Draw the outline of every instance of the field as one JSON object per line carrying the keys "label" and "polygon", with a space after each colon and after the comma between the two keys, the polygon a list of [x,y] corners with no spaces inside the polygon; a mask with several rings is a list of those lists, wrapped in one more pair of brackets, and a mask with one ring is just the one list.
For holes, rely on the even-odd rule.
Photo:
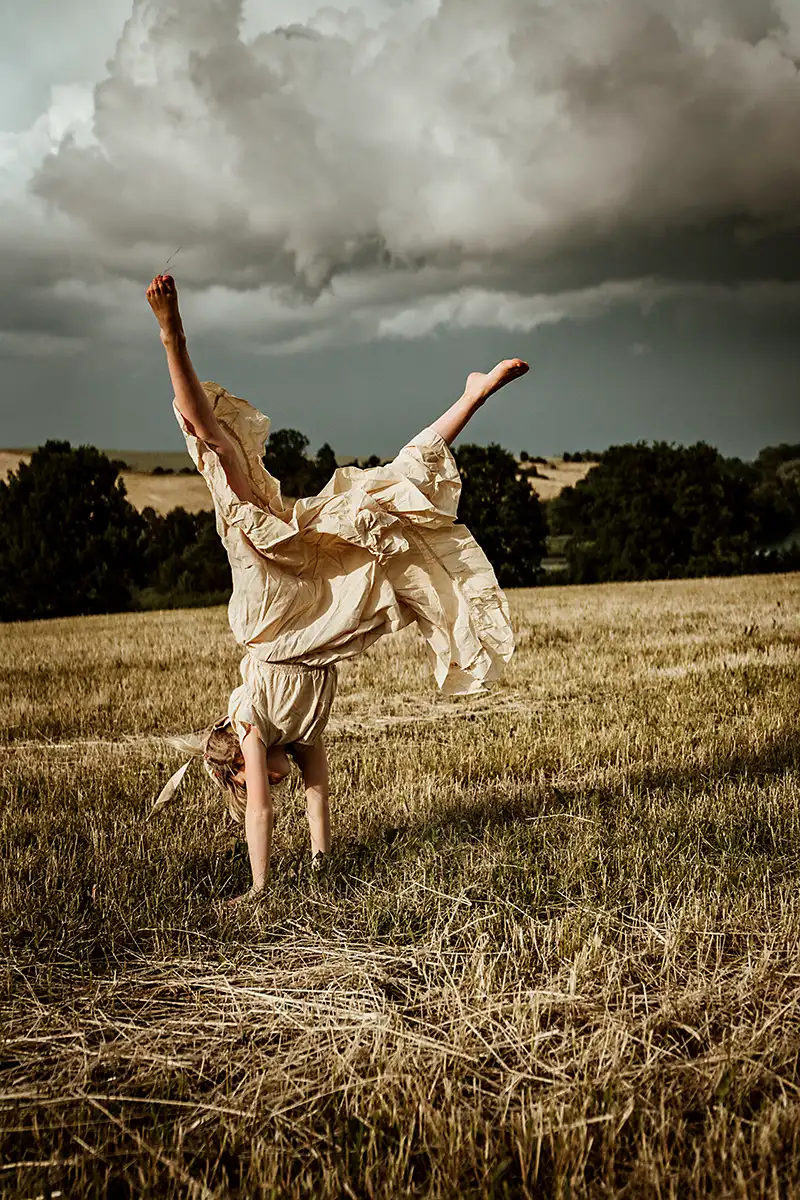
{"label": "field", "polygon": [[0,927],[4,944],[0,1189],[13,1196],[116,1197],[778,1197],[800,1195],[800,854],[798,687],[800,680],[800,577],[794,576],[511,592],[519,648],[502,685],[484,698],[447,700],[437,695],[415,631],[384,641],[343,670],[330,738],[335,854],[322,873],[309,872],[301,794],[295,781],[282,787],[272,878],[265,899],[242,911],[218,903],[248,885],[246,850],[209,781],[193,767],[183,799],[148,821],[149,804],[179,760],[162,738],[206,724],[223,709],[238,663],[223,610],[138,614],[0,627],[1,782]]}
{"label": "field", "polygon": [[535,464],[537,471],[537,476],[529,475],[529,482],[532,488],[542,500],[548,500],[558,496],[565,487],[573,486],[585,477],[597,463],[593,462],[565,462],[559,458],[553,458],[542,464]]}
{"label": "field", "polygon": [[[133,469],[120,472],[130,501],[139,511],[149,506],[159,513],[164,514],[179,506],[191,512],[212,510],[212,501],[204,480],[195,471],[191,474],[178,474],[182,469],[193,465],[186,452],[162,452],[105,451],[109,456],[126,462]],[[537,466],[538,475],[528,477],[531,486],[542,499],[550,499],[559,494],[564,487],[573,485],[585,476],[595,463],[564,463],[561,459],[555,458]],[[30,451],[0,450],[0,479],[5,479],[11,470],[15,470],[21,461],[29,461]],[[160,466],[176,473],[166,475],[152,475],[153,468]],[[341,465],[352,460],[339,459]]]}
{"label": "field", "polygon": [[[202,477],[195,470],[187,452],[154,452],[104,451],[109,457],[124,461],[134,469],[120,472],[129,500],[140,511],[149,506],[162,515],[180,506],[191,512],[211,510],[212,504],[210,494]],[[0,455],[0,479],[5,479],[10,471],[15,470],[19,464],[30,460],[30,451],[1,450]],[[174,474],[152,474],[153,468],[158,466],[171,470]],[[192,468],[192,474],[178,474],[185,467]]]}

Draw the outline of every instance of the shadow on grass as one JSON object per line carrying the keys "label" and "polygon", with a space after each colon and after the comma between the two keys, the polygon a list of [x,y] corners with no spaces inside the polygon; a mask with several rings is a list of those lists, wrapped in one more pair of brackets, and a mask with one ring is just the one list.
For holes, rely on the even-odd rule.
{"label": "shadow on grass", "polygon": [[[338,836],[335,858],[339,870],[366,869],[389,865],[427,846],[447,847],[466,842],[482,842],[524,822],[580,814],[601,818],[611,826],[630,819],[630,800],[656,793],[669,795],[677,792],[688,798],[721,782],[760,784],[800,768],[800,732],[789,730],[752,749],[743,748],[714,760],[654,767],[643,764],[627,774],[621,786],[580,789],[522,780],[511,783],[501,772],[464,784],[475,791],[469,800],[463,797],[438,814],[411,815],[401,826],[383,826],[364,838]],[[752,845],[757,853],[764,848]]]}
{"label": "shadow on grass", "polygon": [[[399,892],[421,876],[451,880],[453,888],[480,887],[489,905],[493,896],[506,895],[536,906],[567,903],[573,886],[598,886],[598,902],[614,904],[625,886],[634,884],[648,894],[663,885],[664,861],[670,856],[670,870],[688,881],[701,865],[711,878],[723,861],[730,886],[750,886],[754,871],[794,872],[794,833],[792,812],[766,812],[739,800],[720,808],[695,802],[720,782],[760,784],[798,770],[800,763],[800,736],[789,730],[756,747],[739,749],[715,760],[653,768],[641,763],[614,787],[579,789],[499,774],[473,779],[434,812],[411,813],[401,825],[388,825],[378,813],[364,836],[336,833],[332,858],[319,875],[312,873],[307,849],[278,848],[274,858],[268,921],[274,930],[259,930],[259,937],[271,936],[300,903],[322,903],[332,920],[343,899],[357,927],[371,901],[361,893],[375,881],[384,908],[394,886]],[[155,907],[130,895],[120,906],[95,903],[91,894],[66,899],[63,906],[33,891],[25,909],[9,915],[4,933],[10,948],[25,961],[57,961],[65,951],[92,975],[141,957],[158,944],[199,936],[228,941],[230,920],[219,916],[215,900],[244,891],[249,881],[247,847],[242,839],[220,851],[208,845],[182,865],[185,890],[169,888]],[[569,876],[560,864],[569,844],[573,862],[581,863],[580,878]],[[602,882],[610,854],[614,857],[617,893]],[[470,864],[469,846],[487,846],[486,860]],[[139,918],[131,920],[131,903]]]}
{"label": "shadow on grass", "polygon": [[654,768],[644,765],[639,771],[631,772],[629,779],[636,787],[661,790],[680,789],[723,781],[759,783],[790,770],[800,770],[800,728],[784,731],[755,748],[744,747],[710,762],[700,760],[674,767],[662,767]]}

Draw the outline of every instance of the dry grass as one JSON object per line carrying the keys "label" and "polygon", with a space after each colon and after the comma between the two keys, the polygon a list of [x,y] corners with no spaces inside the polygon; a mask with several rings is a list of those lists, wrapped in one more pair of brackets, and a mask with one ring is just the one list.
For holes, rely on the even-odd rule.
{"label": "dry grass", "polygon": [[551,459],[545,464],[535,464],[537,471],[537,476],[529,475],[529,481],[532,488],[542,501],[552,499],[559,495],[564,488],[572,486],[587,476],[589,472],[598,463],[594,462],[567,463],[560,459]]}
{"label": "dry grass", "polygon": [[272,882],[265,902],[238,914],[215,903],[247,883],[246,849],[199,771],[181,805],[148,823],[147,806],[175,764],[161,737],[200,725],[222,709],[237,663],[222,610],[135,615],[1,627],[3,711],[0,918],[4,942],[1,1189],[20,1196],[547,1196],[774,1197],[800,1194],[800,941],[797,693],[800,656],[800,576],[524,591],[511,594],[520,648],[500,689],[476,701],[438,698],[413,631],[345,666],[331,734],[336,855],[321,875],[308,873],[301,796],[295,783],[283,794]]}
{"label": "dry grass", "polygon": [[122,477],[130,503],[140,512],[149,506],[163,516],[179,506],[189,512],[211,511],[213,507],[212,499],[204,479],[198,474],[187,475],[157,476],[123,471]]}

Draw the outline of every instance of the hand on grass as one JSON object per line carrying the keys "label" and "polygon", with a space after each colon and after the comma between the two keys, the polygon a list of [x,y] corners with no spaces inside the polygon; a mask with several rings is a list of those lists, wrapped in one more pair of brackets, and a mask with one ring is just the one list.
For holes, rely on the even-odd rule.
{"label": "hand on grass", "polygon": [[264,890],[251,887],[248,891],[238,896],[226,899],[223,903],[227,907],[239,907],[245,904],[257,900]]}

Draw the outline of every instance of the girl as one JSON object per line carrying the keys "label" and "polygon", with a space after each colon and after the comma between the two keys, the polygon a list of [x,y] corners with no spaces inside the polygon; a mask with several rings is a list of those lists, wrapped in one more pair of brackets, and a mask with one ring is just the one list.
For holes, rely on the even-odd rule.
{"label": "girl", "polygon": [[[273,822],[270,788],[289,772],[289,752],[303,771],[314,864],[330,850],[327,759],[322,738],[336,689],[336,661],[356,655],[381,636],[416,622],[427,644],[438,686],[449,695],[483,691],[514,652],[507,603],[485,556],[464,525],[455,524],[461,481],[448,446],[491,394],[529,369],[520,359],[504,360],[488,374],[471,373],[462,396],[432,425],[410,442],[391,463],[371,469],[339,468],[319,495],[284,505],[280,484],[261,463],[270,423],[260,412],[214,383],[200,383],[190,360],[173,277],[159,274],[147,288],[147,298],[159,324],[174,392],[174,408],[191,456],[212,493],[218,530],[231,563],[233,590],[228,610],[231,629],[246,652],[241,664],[242,683],[231,695],[227,714],[199,744],[180,743],[203,756],[205,768],[228,793],[231,813],[244,821],[253,881],[252,894],[262,890],[268,875]],[[172,798],[187,766],[182,766],[161,794],[160,804]]]}

